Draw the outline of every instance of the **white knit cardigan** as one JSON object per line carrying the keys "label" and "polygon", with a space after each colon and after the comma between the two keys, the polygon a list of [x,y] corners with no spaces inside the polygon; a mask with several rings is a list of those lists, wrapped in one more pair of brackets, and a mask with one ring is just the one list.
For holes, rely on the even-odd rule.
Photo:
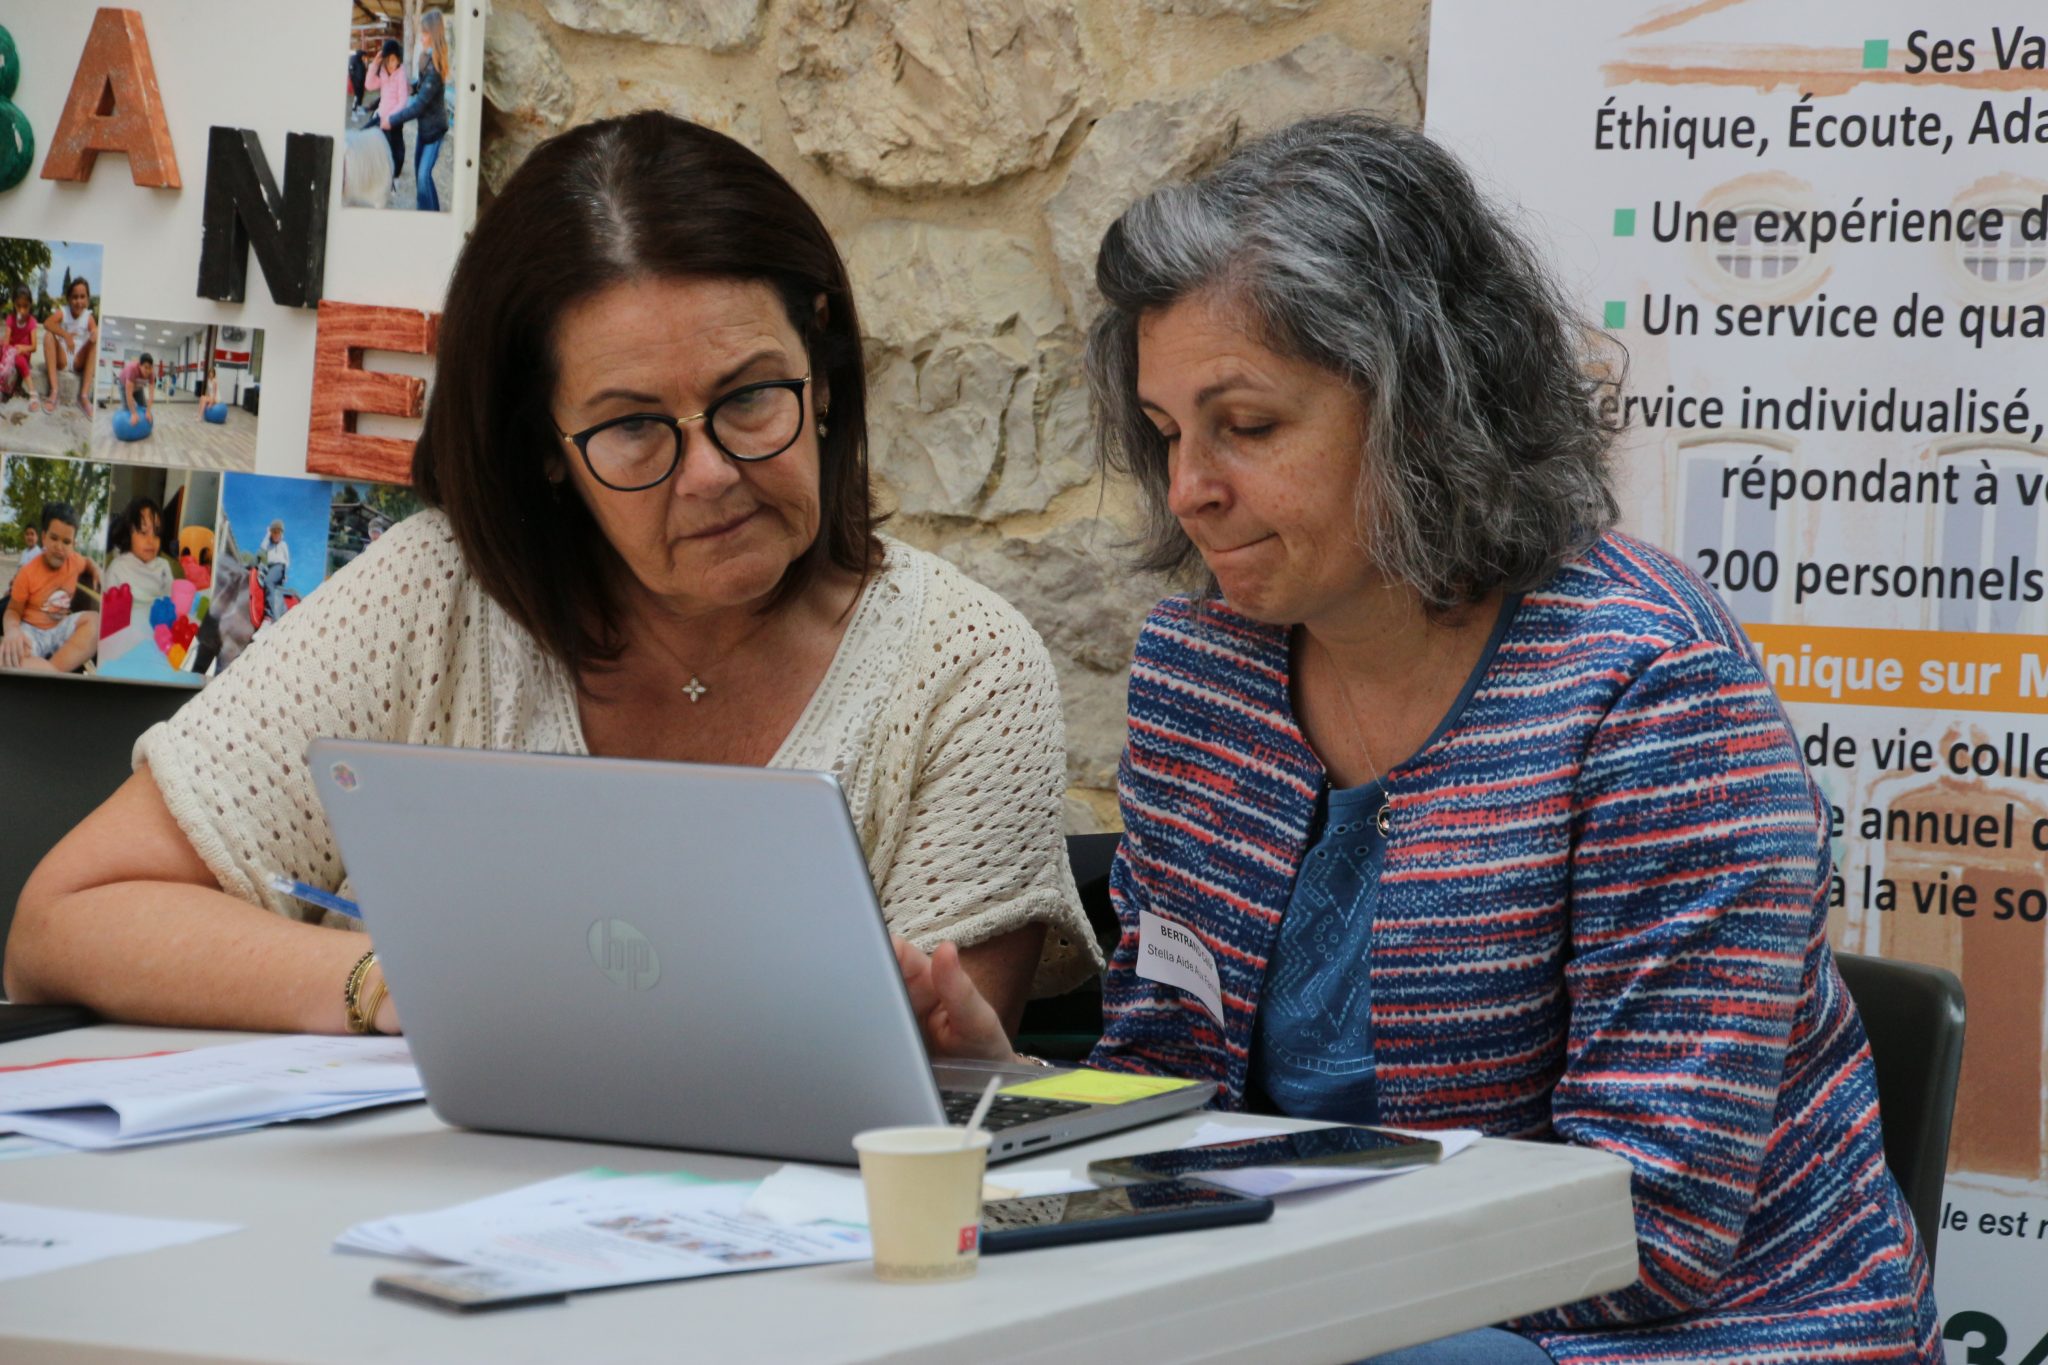
{"label": "white knit cardigan", "polygon": [[[834,772],[842,784],[889,925],[926,949],[946,939],[967,946],[1040,920],[1049,928],[1033,992],[1061,991],[1100,967],[1100,956],[1072,884],[1061,831],[1065,747],[1057,681],[1039,636],[1015,609],[938,558],[885,537],[886,561],[864,588],[830,668],[769,766]],[[170,720],[147,731],[135,745],[184,833],[227,892],[290,917],[319,918],[318,913],[270,890],[273,874],[341,890],[346,874],[302,760],[308,742],[323,735],[484,749],[587,754],[572,677],[484,592],[466,568],[445,516],[429,511],[401,523],[283,618],[262,628],[249,649]]]}

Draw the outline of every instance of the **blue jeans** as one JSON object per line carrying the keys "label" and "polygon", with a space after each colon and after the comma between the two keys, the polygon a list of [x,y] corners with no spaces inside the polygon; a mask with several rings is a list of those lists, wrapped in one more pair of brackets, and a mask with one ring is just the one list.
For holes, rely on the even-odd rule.
{"label": "blue jeans", "polygon": [[284,565],[267,563],[263,566],[262,579],[265,596],[265,617],[267,621],[274,622],[280,620],[285,610],[285,585],[286,570]]}
{"label": "blue jeans", "polygon": [[416,209],[424,211],[439,211],[440,205],[433,178],[437,160],[444,139],[439,138],[416,145],[415,153]]}
{"label": "blue jeans", "polygon": [[1486,1328],[1377,1356],[1359,1365],[1555,1365],[1550,1356],[1527,1338],[1496,1328]]}

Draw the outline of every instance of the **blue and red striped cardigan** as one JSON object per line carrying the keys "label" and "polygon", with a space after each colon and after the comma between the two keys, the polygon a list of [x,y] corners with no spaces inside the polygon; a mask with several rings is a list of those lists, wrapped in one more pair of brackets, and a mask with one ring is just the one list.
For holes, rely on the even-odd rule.
{"label": "blue and red striped cardigan", "polygon": [[[1393,817],[1370,946],[1371,1015],[1383,1122],[1412,1127],[1471,1126],[1496,1136],[1567,1141],[1614,1152],[1631,1162],[1641,1274],[1634,1286],[1513,1323],[1561,1362],[1942,1362],[1929,1270],[1908,1209],[1885,1165],[1867,1040],[1826,946],[1827,817],[1784,714],[1723,605],[1693,574],[1661,551],[1614,533],[1524,599],[1463,713],[1424,751],[1389,774]],[[1152,612],[1136,649],[1119,791],[1125,831],[1111,883],[1123,930],[1105,985],[1106,1030],[1093,1065],[1216,1080],[1222,1105],[1241,1106],[1260,990],[1325,775],[1291,711],[1288,632],[1178,597]],[[1225,1019],[1221,1028],[1189,993],[1136,975],[1140,909],[1184,925],[1207,945],[1220,967]]]}

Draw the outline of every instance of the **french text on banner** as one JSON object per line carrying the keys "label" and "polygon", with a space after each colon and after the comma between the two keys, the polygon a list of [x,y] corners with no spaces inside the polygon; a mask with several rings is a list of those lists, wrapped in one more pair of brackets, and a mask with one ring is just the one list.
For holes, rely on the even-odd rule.
{"label": "french text on banner", "polygon": [[1910,630],[1757,624],[1747,626],[1766,674],[1782,700],[1789,703],[1832,703],[1917,709],[1962,710],[2008,713],[2048,713],[2048,642],[2036,636]]}

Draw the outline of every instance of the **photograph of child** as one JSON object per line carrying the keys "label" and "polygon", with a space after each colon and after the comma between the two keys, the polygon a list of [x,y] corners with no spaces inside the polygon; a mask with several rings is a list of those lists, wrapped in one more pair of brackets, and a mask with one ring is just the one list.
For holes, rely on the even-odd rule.
{"label": "photograph of child", "polygon": [[421,503],[409,487],[357,481],[340,481],[334,484],[327,540],[327,571],[329,577],[362,553],[395,524],[421,509]]}
{"label": "photograph of child", "polygon": [[282,618],[325,579],[327,558],[325,551],[334,486],[323,480],[231,473],[222,478],[221,496],[222,515],[214,553],[208,609],[196,638],[199,653],[192,666],[200,671],[217,673],[229,666],[261,629]]}
{"label": "photograph of child", "polygon": [[103,318],[100,330],[101,404],[92,421],[91,449],[95,459],[158,464],[205,470],[251,470],[257,461],[257,394],[260,389],[263,335],[242,326],[168,321],[115,315]]}
{"label": "photograph of child", "polygon": [[33,291],[26,285],[15,285],[8,303],[4,348],[0,346],[0,402],[18,398],[29,402],[32,389],[31,371],[38,351],[36,343],[39,324],[34,312],[35,300]]}
{"label": "photograph of child", "polygon": [[99,638],[102,577],[97,560],[106,530],[109,469],[104,465],[12,454],[0,463],[0,574],[6,577],[5,606],[0,611],[0,669],[70,673],[91,671]]}
{"label": "photograph of child", "polygon": [[6,309],[4,336],[0,336],[0,440],[11,450],[51,454],[83,454],[89,442],[100,337],[98,285],[102,278],[103,250],[99,245],[38,238],[0,238],[0,293]]}
{"label": "photograph of child", "polygon": [[116,465],[113,474],[110,505],[116,509],[108,535],[102,599],[98,673],[104,677],[199,686],[204,679],[196,669],[199,631],[209,613],[215,527],[219,517],[221,477],[219,473]]}
{"label": "photograph of child", "polygon": [[452,158],[441,155],[452,122],[453,102],[447,89],[451,70],[451,25],[444,9],[420,9],[416,0],[352,0],[352,12],[359,20],[351,29],[343,129],[343,203],[351,206],[440,212],[452,192]]}

